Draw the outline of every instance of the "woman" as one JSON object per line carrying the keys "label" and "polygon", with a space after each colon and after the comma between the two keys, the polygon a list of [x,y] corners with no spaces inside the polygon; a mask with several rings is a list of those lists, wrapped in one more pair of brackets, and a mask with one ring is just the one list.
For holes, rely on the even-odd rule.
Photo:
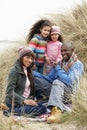
{"label": "woman", "polygon": [[4,114],[6,115],[11,113],[11,112],[17,115],[21,115],[23,116],[24,114],[28,114],[32,116],[39,115],[45,112],[46,112],[46,107],[40,104],[36,104],[38,103],[34,100],[34,80],[31,69],[32,68],[35,57],[34,53],[33,53],[29,47],[21,47],[19,50],[19,56],[15,64],[11,70],[10,71],[8,78],[8,83],[6,91],[5,103],[8,107],[9,108],[8,110],[4,110]]}

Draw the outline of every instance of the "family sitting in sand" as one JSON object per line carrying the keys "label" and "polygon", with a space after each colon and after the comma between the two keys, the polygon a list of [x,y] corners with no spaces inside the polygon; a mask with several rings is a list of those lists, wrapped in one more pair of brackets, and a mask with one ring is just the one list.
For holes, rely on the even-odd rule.
{"label": "family sitting in sand", "polygon": [[[62,44],[60,39],[59,45],[55,40],[57,36],[57,40],[60,33],[60,32],[59,28],[55,27],[54,28],[52,34],[51,32],[51,36],[54,40],[55,41],[51,44],[56,44],[55,47],[52,45],[56,51],[57,44],[58,44],[61,50],[59,53],[59,57],[57,56],[57,60],[51,62],[53,63],[51,64],[49,56],[45,54],[45,48],[47,41],[47,39],[51,29],[51,25],[49,21],[47,21],[41,20],[43,21],[39,21],[39,25],[41,24],[40,28],[37,36],[36,34],[30,42],[30,46],[28,46],[20,47],[18,51],[18,57],[14,65],[11,69],[8,76],[8,81],[6,91],[5,99],[3,104],[1,104],[1,108],[3,109],[3,114],[7,116],[10,116],[12,112],[15,115],[20,116],[24,116],[29,115],[29,117],[37,117],[37,116],[41,118],[45,117],[47,123],[53,123],[60,122],[62,114],[66,111],[71,113],[72,107],[72,95],[78,91],[79,83],[80,79],[82,76],[84,71],[84,67],[82,62],[78,59],[77,55],[75,54],[73,44],[70,42],[63,42]],[[46,61],[46,68],[50,66],[50,69],[46,69],[47,73],[43,75],[43,70],[44,62],[43,57]],[[38,43],[40,47],[35,48],[35,45],[36,47]],[[55,54],[52,54],[52,58],[56,56]],[[39,43],[40,39],[41,41],[41,46]],[[51,49],[49,49],[50,54],[51,53]],[[37,41],[36,43],[33,41]],[[41,52],[40,54],[40,50],[41,48]],[[38,54],[36,53],[39,52]]]}

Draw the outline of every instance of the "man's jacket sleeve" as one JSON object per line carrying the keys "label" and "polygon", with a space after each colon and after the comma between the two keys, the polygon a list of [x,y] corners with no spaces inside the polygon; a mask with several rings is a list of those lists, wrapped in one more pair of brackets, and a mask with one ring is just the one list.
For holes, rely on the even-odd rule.
{"label": "man's jacket sleeve", "polygon": [[64,83],[71,86],[76,80],[78,82],[80,78],[83,73],[84,67],[83,69],[83,64],[81,62],[77,62],[75,63],[74,63],[70,69],[66,72],[65,70],[60,67],[60,65],[57,65],[55,68],[55,79],[58,79]]}

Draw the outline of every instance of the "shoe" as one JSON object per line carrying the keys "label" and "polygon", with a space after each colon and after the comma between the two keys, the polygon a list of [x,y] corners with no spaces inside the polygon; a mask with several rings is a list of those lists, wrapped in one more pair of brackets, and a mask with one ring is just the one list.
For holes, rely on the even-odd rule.
{"label": "shoe", "polygon": [[61,110],[56,107],[53,107],[51,113],[51,114],[47,119],[47,123],[52,124],[52,123],[56,123],[60,122],[61,118],[61,114],[62,114]]}

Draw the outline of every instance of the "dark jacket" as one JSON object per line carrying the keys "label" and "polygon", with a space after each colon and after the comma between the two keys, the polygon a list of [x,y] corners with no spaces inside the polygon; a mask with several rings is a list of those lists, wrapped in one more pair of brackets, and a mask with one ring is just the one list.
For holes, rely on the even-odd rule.
{"label": "dark jacket", "polygon": [[[6,91],[5,103],[11,105],[12,107],[12,102],[14,106],[18,106],[23,105],[24,97],[23,99],[23,94],[25,89],[26,77],[25,73],[24,73],[19,61],[18,59],[16,63],[15,64],[15,65],[10,71],[8,78],[8,83]],[[34,78],[32,74],[32,71],[29,69],[28,73],[29,77],[31,90],[30,94],[28,98],[29,98],[33,97],[34,99]]]}

